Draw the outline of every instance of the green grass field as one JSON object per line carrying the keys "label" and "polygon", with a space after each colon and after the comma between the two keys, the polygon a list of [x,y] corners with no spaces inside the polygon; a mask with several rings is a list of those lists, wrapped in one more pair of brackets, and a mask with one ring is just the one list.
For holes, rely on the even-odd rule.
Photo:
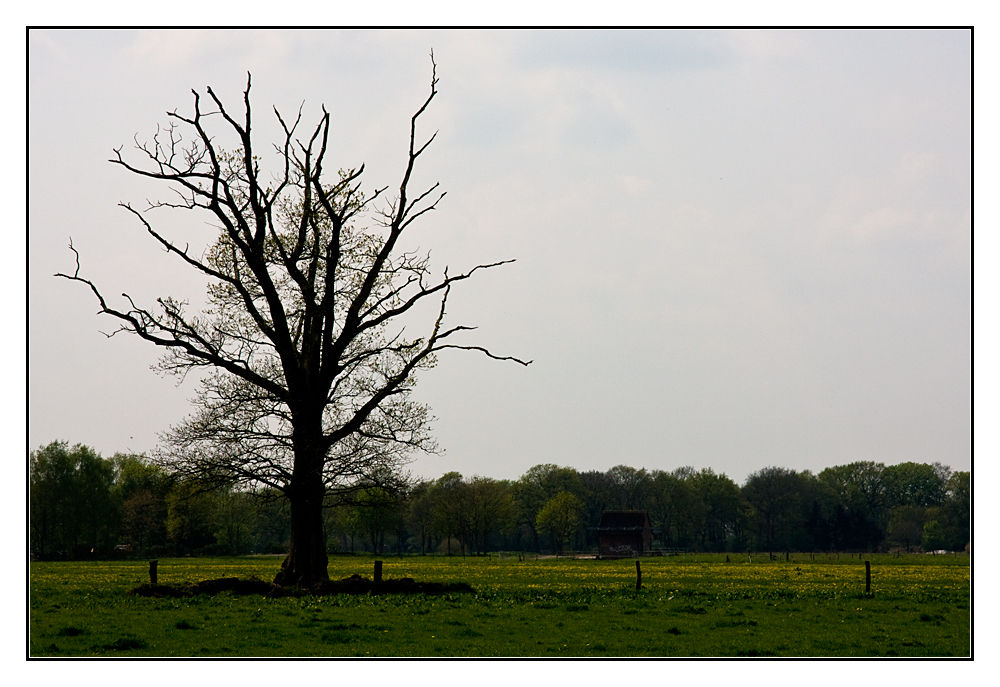
{"label": "green grass field", "polygon": [[[534,657],[742,656],[957,657],[971,655],[971,601],[968,556],[871,556],[873,596],[865,596],[865,566],[858,557],[797,554],[790,561],[732,555],[728,564],[725,555],[688,555],[641,559],[643,590],[635,591],[635,561],[548,559],[520,561],[514,558],[383,557],[385,578],[412,577],[419,581],[468,582],[476,594],[292,597],[235,596],[230,593],[186,598],[142,598],[125,593],[148,580],[148,565],[141,561],[99,562],[34,562],[30,564],[29,655],[39,657],[106,656],[220,657],[283,656],[420,657],[507,656]],[[227,576],[273,578],[282,560],[276,557],[161,559],[158,583],[177,584]],[[372,574],[372,557],[330,557],[330,579]]]}

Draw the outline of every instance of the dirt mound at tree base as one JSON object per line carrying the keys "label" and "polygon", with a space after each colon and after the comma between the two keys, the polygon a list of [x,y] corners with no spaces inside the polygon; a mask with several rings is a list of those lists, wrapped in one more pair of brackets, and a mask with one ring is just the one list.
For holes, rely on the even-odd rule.
{"label": "dirt mound at tree base", "polygon": [[177,586],[144,584],[129,591],[129,594],[155,598],[196,596],[202,594],[213,595],[226,591],[239,595],[258,594],[272,598],[291,596],[342,594],[412,594],[471,593],[475,590],[466,583],[455,583],[417,582],[411,578],[385,579],[378,583],[358,574],[338,581],[327,581],[307,589],[296,587],[284,587],[257,579],[242,580],[236,577],[222,578]]}

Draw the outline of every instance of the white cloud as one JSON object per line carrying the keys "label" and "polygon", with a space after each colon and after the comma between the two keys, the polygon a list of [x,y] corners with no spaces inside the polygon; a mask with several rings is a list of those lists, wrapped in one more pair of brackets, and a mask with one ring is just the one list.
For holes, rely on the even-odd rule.
{"label": "white cloud", "polygon": [[635,197],[640,197],[645,195],[651,189],[653,182],[649,179],[632,175],[620,175],[618,179],[625,192],[630,196]]}
{"label": "white cloud", "polygon": [[[879,177],[853,176],[845,180],[839,193],[825,213],[822,240],[828,245],[840,245],[856,249],[868,245],[886,245],[890,242],[904,251],[907,245],[944,248],[952,255],[968,247],[971,236],[968,207],[961,195],[963,182],[949,177],[949,169],[937,154],[907,152],[902,155],[888,173]],[[960,193],[941,204],[937,190],[943,185]],[[971,181],[966,171],[966,180]]]}

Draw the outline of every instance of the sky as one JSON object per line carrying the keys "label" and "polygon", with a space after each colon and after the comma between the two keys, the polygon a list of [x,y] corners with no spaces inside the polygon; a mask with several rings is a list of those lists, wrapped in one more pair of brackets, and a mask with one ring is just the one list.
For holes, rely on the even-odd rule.
{"label": "sky", "polygon": [[[440,182],[447,198],[414,226],[409,245],[429,251],[438,273],[514,257],[516,263],[481,274],[452,291],[450,321],[479,327],[463,341],[533,361],[527,368],[453,350],[420,377],[415,398],[432,406],[441,455],[416,455],[409,470],[432,479],[449,470],[514,480],[539,462],[603,471],[619,463],[648,469],[711,468],[741,483],[755,470],[772,465],[814,471],[859,460],[936,462],[968,471],[972,450],[972,45],[968,31],[161,31],[33,30],[28,34],[28,449],[57,440],[87,444],[103,454],[152,451],[162,432],[188,415],[196,385],[153,372],[160,351],[135,337],[102,335],[115,327],[85,288],[51,275],[75,269],[69,238],[81,253],[81,273],[113,296],[125,291],[142,304],[168,294],[201,303],[205,282],[158,248],[120,203],[167,198],[167,188],[131,176],[107,161],[117,147],[149,139],[171,110],[190,114],[194,90],[210,86],[235,108],[250,72],[258,149],[278,139],[272,107],[315,123],[324,104],[336,128],[328,165],[366,167],[367,188],[398,185],[405,161],[409,118],[429,92],[431,48],[438,66],[439,92],[418,128],[423,136],[439,132],[413,179],[416,187]],[[158,226],[200,251],[214,238],[214,229],[189,214],[153,214]]]}

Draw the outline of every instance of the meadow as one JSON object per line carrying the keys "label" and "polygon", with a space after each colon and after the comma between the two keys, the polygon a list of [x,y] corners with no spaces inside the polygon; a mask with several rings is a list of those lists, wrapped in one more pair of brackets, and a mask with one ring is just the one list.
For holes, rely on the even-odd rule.
{"label": "meadow", "polygon": [[[636,591],[635,560],[522,559],[495,555],[488,557],[382,557],[384,578],[412,577],[418,581],[467,582],[476,593],[393,595],[340,595],[271,598],[225,593],[182,598],[146,598],[126,593],[149,579],[146,561],[30,562],[28,655],[36,657],[284,657],[664,657],[966,657],[971,655],[971,576],[968,556],[796,554],[770,562],[767,555],[683,555],[641,559],[643,589]],[[158,583],[171,585],[232,576],[271,580],[281,564],[281,557],[160,559]],[[330,558],[330,579],[373,574],[371,556],[341,556]],[[871,595],[865,595],[865,558],[872,564]]]}

